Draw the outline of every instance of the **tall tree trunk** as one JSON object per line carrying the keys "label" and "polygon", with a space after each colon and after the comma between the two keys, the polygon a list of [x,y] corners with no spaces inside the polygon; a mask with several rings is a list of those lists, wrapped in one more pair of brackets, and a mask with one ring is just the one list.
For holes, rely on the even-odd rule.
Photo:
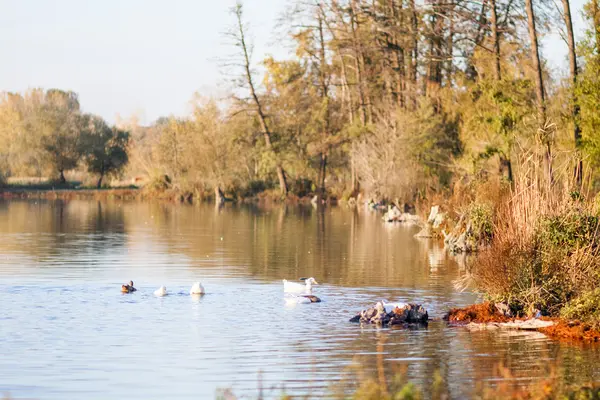
{"label": "tall tree trunk", "polygon": [[[319,75],[321,90],[321,98],[324,103],[325,109],[323,136],[324,142],[326,142],[328,137],[331,133],[330,128],[329,86],[329,83],[327,77],[327,70],[326,47],[323,25],[324,13],[323,9],[319,7],[317,16],[318,22],[319,54]],[[321,151],[320,159],[319,186],[319,200],[324,199],[326,191],[325,187],[326,171],[328,148]],[[319,205],[323,202],[319,201]]]}
{"label": "tall tree trunk", "polygon": [[[326,175],[327,157],[327,153],[323,152],[320,154],[319,177],[319,183],[318,181],[319,189],[319,199],[325,199],[325,183]],[[319,201],[319,205],[323,202]]]}
{"label": "tall tree trunk", "polygon": [[342,97],[342,104],[347,103],[348,109],[348,121],[351,125],[354,120],[354,102],[352,97],[352,93],[349,87],[347,77],[346,66],[343,55],[341,57],[340,55],[341,73]]}
{"label": "tall tree trunk", "polygon": [[592,0],[591,7],[592,16],[594,28],[595,36],[596,47],[596,51],[600,56],[600,8],[598,0]]}
{"label": "tall tree trunk", "polygon": [[352,143],[351,154],[351,184],[353,197],[357,197],[359,193],[360,187],[358,179],[358,174],[356,169],[355,154],[355,145],[353,141]]}
{"label": "tall tree trunk", "polygon": [[358,8],[356,4],[356,0],[351,0],[351,19],[350,24],[352,32],[352,42],[355,55],[355,66],[357,73],[358,86],[362,112],[362,120],[363,124],[370,123],[372,120],[372,110],[371,103],[365,76],[365,60],[362,45],[359,37],[358,36],[359,25],[358,16]]}
{"label": "tall tree trunk", "polygon": [[415,110],[417,106],[417,70],[418,66],[417,62],[418,58],[418,18],[415,4],[415,0],[409,0],[410,12],[410,16],[411,52],[411,56],[409,62],[409,66],[410,92],[412,107]]}
{"label": "tall tree trunk", "polygon": [[66,184],[66,179],[64,174],[64,170],[62,169],[60,169],[59,172],[60,173],[59,182],[62,184]]}
{"label": "tall tree trunk", "polygon": [[[492,41],[494,60],[493,64],[494,76],[495,81],[501,81],[500,51],[500,39],[498,29],[498,23],[496,1],[498,0],[490,0],[490,18]],[[509,182],[513,182],[512,164],[510,157],[511,149],[509,149],[508,155],[499,154],[501,174],[505,176]]]}
{"label": "tall tree trunk", "polygon": [[405,72],[405,51],[403,47],[402,49],[396,52],[396,60],[397,72],[396,83],[397,101],[398,105],[402,108],[406,108],[405,89],[406,85]]}
{"label": "tall tree trunk", "polygon": [[[482,41],[485,36],[485,32],[484,27],[486,24],[486,12],[487,0],[483,0],[481,3],[481,7],[476,25],[477,26],[474,41],[474,45],[473,50],[480,46]],[[466,75],[469,80],[476,80],[478,74],[476,69],[471,60],[469,60],[466,70]],[[473,55],[471,52],[471,58]]]}
{"label": "tall tree trunk", "polygon": [[450,7],[446,14],[449,21],[448,34],[446,42],[446,60],[445,64],[446,70],[446,82],[445,86],[449,88],[453,87],[454,73],[454,66],[453,62],[454,60],[453,56],[454,50],[454,18],[453,13],[454,11],[453,6],[450,1],[448,7]]}
{"label": "tall tree trunk", "polygon": [[498,29],[498,22],[497,15],[496,0],[491,0],[490,10],[491,12],[491,27],[493,47],[494,57],[494,78],[497,82],[501,80],[500,52],[500,41]]}
{"label": "tall tree trunk", "polygon": [[442,76],[442,60],[443,20],[441,7],[438,0],[435,1],[437,2],[431,5],[429,42],[428,67],[426,89],[426,96],[434,101],[434,108],[436,112],[440,112],[439,95],[439,91],[441,84]]}
{"label": "tall tree trunk", "polygon": [[405,22],[402,10],[402,1],[397,3],[395,0],[389,0],[389,9],[390,15],[388,19],[391,30],[390,34],[392,41],[392,47],[394,64],[395,80],[395,100],[398,106],[402,108],[406,107],[405,93],[406,81],[405,54],[405,46],[402,42],[398,34],[398,28],[404,26]]}
{"label": "tall tree trunk", "polygon": [[244,68],[246,77],[246,81],[249,87],[259,120],[260,125],[267,149],[275,154],[276,164],[276,172],[278,177],[281,194],[286,196],[288,192],[288,187],[285,173],[278,155],[274,149],[271,140],[271,135],[261,103],[256,92],[251,72],[250,58],[246,41],[246,35],[243,24],[242,17],[242,6],[238,3],[235,9],[235,13],[237,18],[237,26],[238,30],[237,35],[238,43],[243,53]]}
{"label": "tall tree trunk", "polygon": [[580,112],[580,108],[577,96],[576,95],[576,90],[578,71],[575,43],[572,21],[569,0],[562,0],[565,22],[567,33],[567,38],[569,55],[570,71],[572,86],[571,92],[572,94],[572,115],[574,127],[574,140],[577,153],[575,172],[575,179],[578,188],[581,188],[583,168],[583,163],[579,152],[581,145],[581,131],[579,118]]}
{"label": "tall tree trunk", "polygon": [[101,165],[100,171],[100,175],[97,184],[97,189],[100,189],[102,185],[102,182],[104,177],[105,171],[105,169],[104,160]]}
{"label": "tall tree trunk", "polygon": [[545,146],[544,162],[549,185],[553,184],[552,156],[551,147],[550,132],[547,132],[546,119],[546,109],[542,70],[539,53],[534,11],[533,9],[532,0],[526,0],[526,8],[528,20],[528,27],[531,44],[531,55],[533,66],[535,70],[537,108],[539,129],[542,141]]}

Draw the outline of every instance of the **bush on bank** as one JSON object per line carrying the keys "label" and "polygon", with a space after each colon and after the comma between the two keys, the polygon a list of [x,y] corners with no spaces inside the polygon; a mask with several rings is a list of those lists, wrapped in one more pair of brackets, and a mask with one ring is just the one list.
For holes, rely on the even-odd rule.
{"label": "bush on bank", "polygon": [[511,198],[495,214],[491,245],[479,253],[473,267],[474,276],[480,288],[491,300],[506,302],[517,315],[532,315],[537,309],[544,315],[580,320],[600,328],[599,310],[600,306],[600,293],[597,289],[600,283],[600,231],[598,210],[593,203],[568,193],[561,195],[546,193],[533,186],[517,185]]}

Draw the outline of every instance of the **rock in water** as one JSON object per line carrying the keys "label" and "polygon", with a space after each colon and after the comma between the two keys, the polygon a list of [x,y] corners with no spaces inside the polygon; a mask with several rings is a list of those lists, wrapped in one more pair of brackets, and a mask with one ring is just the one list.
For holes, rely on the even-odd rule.
{"label": "rock in water", "polygon": [[407,304],[404,308],[397,307],[389,314],[393,314],[390,318],[389,324],[391,325],[409,323],[426,323],[428,320],[428,314],[426,310],[421,305],[413,304]]}
{"label": "rock in water", "polygon": [[382,302],[378,302],[375,306],[362,311],[351,319],[350,322],[355,322],[376,324],[386,326],[405,324],[426,324],[428,320],[428,313],[422,305],[414,304],[407,304],[402,307],[397,307],[388,313],[385,310],[385,308]]}

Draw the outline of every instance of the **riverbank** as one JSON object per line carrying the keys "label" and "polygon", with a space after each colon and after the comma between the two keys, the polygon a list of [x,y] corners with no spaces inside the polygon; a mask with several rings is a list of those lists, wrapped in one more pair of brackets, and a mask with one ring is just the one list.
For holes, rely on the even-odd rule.
{"label": "riverbank", "polygon": [[552,338],[565,341],[600,342],[600,331],[588,324],[577,320],[568,320],[560,318],[538,317],[534,316],[529,318],[523,314],[513,316],[508,306],[501,304],[494,304],[487,302],[485,303],[476,304],[463,308],[457,308],[451,309],[445,317],[450,325],[459,326],[465,326],[471,329],[513,329],[532,330],[540,332]]}

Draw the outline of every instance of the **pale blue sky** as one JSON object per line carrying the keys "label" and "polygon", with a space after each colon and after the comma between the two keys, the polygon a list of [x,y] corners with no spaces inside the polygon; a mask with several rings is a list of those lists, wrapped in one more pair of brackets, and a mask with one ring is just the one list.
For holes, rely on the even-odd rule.
{"label": "pale blue sky", "polygon": [[[0,0],[0,91],[21,91],[35,87],[68,89],[79,93],[83,110],[101,115],[112,123],[117,113],[124,117],[137,113],[143,123],[149,123],[161,116],[172,114],[180,115],[188,113],[188,104],[195,90],[206,95],[222,95],[227,87],[226,79],[219,71],[219,60],[232,52],[224,43],[222,32],[233,22],[228,10],[236,0]],[[246,19],[250,22],[256,48],[255,60],[261,60],[266,54],[283,55],[285,51],[282,45],[283,39],[272,33],[276,18],[283,10],[287,0],[245,0]],[[544,52],[556,68],[565,67],[565,45],[557,34],[544,40]],[[576,29],[582,27],[580,11],[585,0],[572,0]]]}

